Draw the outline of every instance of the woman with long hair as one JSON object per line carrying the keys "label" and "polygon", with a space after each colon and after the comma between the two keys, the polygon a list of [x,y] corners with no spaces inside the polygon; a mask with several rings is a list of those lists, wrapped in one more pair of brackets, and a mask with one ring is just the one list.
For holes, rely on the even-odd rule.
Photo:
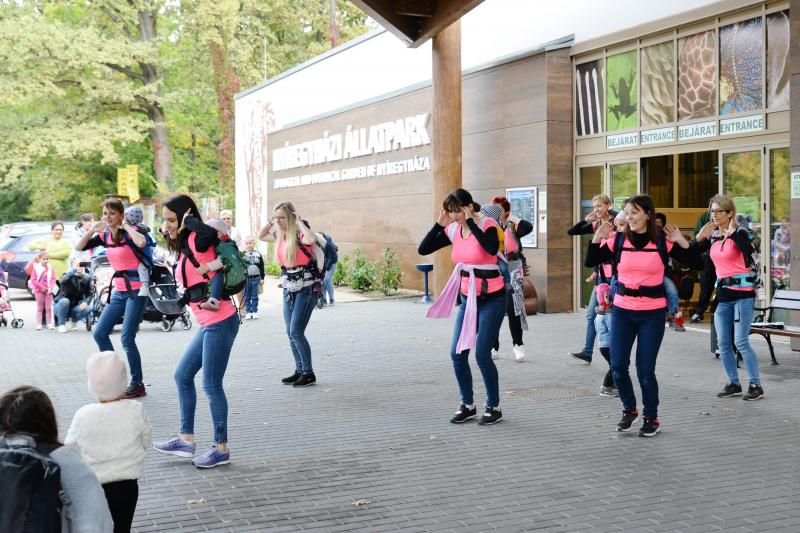
{"label": "woman with long hair", "polygon": [[613,276],[616,281],[611,323],[611,364],[613,379],[623,406],[623,414],[616,431],[628,432],[638,416],[637,402],[629,372],[630,359],[633,342],[637,341],[636,368],[643,399],[643,423],[638,436],[653,437],[661,430],[658,417],[659,391],[655,372],[656,360],[663,338],[667,303],[663,279],[669,256],[690,267],[701,268],[702,262],[698,252],[674,225],[667,225],[661,233],[656,229],[653,199],[645,194],[627,198],[624,207],[627,218],[627,227],[610,238],[611,224],[602,223],[598,226],[588,250],[585,266],[594,267],[608,261],[612,262]]}
{"label": "woman with long hair", "polygon": [[281,285],[283,289],[283,313],[286,329],[295,363],[295,370],[293,374],[282,379],[282,383],[296,387],[304,387],[314,384],[316,380],[312,364],[312,353],[305,331],[314,308],[321,295],[313,289],[320,283],[318,267],[312,246],[317,242],[316,236],[289,201],[276,205],[273,216],[259,232],[259,239],[275,243],[275,259],[281,266]]}
{"label": "woman with long hair", "polygon": [[506,308],[505,286],[498,264],[499,239],[496,222],[488,217],[478,218],[480,206],[474,202],[470,193],[463,189],[454,189],[443,201],[441,211],[435,223],[418,247],[419,255],[427,255],[451,245],[451,257],[456,266],[446,286],[427,314],[432,318],[443,318],[449,316],[459,295],[461,300],[451,344],[450,353],[457,382],[460,390],[461,402],[454,416],[449,420],[453,423],[462,423],[477,416],[477,408],[474,402],[471,371],[468,358],[471,349],[475,351],[475,358],[482,375],[487,395],[485,411],[479,421],[480,425],[489,425],[500,421],[503,415],[499,405],[499,374],[491,355],[491,349],[497,338]]}
{"label": "woman with long hair", "polygon": [[764,394],[760,379],[757,357],[749,342],[749,330],[753,318],[757,279],[752,274],[749,266],[752,261],[753,247],[746,229],[738,225],[736,218],[736,207],[731,199],[723,195],[716,195],[709,202],[710,220],[695,237],[700,252],[710,251],[710,257],[716,271],[717,305],[714,315],[714,325],[717,335],[721,359],[727,376],[728,382],[717,396],[721,398],[742,395],[742,387],[739,380],[734,344],[742,355],[749,380],[749,386],[743,400],[756,400],[762,398]]}
{"label": "woman with long hair", "polygon": [[142,320],[147,299],[139,294],[141,283],[137,270],[144,256],[142,250],[147,244],[147,238],[124,219],[124,206],[119,199],[107,199],[102,204],[103,217],[88,230],[74,247],[81,252],[100,246],[105,247],[108,260],[114,271],[110,297],[93,331],[93,336],[100,351],[113,351],[114,347],[110,339],[110,334],[119,319],[124,316],[122,325],[121,340],[131,374],[131,382],[126,392],[126,398],[134,398],[146,395],[140,354],[135,340],[139,325]]}
{"label": "woman with long hair", "polygon": [[[35,446],[40,453],[49,455],[59,466],[61,488],[71,505],[63,507],[67,510],[67,516],[62,518],[62,523],[67,525],[66,533],[75,532],[107,532],[114,531],[114,525],[105,494],[95,474],[76,451],[60,443],[55,411],[52,402],[46,393],[36,387],[24,385],[5,391],[0,398],[0,436],[8,440],[21,440]],[[5,518],[11,517],[0,517],[0,529],[5,530]],[[21,486],[14,490],[23,490]]]}
{"label": "woman with long hair", "polygon": [[240,322],[236,308],[229,298],[221,300],[217,310],[203,309],[200,304],[206,297],[208,284],[215,275],[224,275],[219,271],[210,271],[205,275],[198,272],[199,266],[218,259],[214,247],[219,241],[218,231],[202,223],[195,201],[186,194],[177,194],[164,201],[162,231],[166,238],[168,248],[177,258],[175,273],[185,290],[191,308],[200,327],[180,358],[174,375],[178,391],[180,412],[180,428],[178,436],[168,441],[153,443],[157,451],[182,457],[193,457],[195,452],[194,423],[197,397],[194,379],[199,370],[203,369],[203,387],[209,401],[213,426],[213,443],[200,455],[192,460],[198,468],[209,468],[230,463],[227,429],[228,405],[223,385],[223,380],[233,345],[239,330]]}

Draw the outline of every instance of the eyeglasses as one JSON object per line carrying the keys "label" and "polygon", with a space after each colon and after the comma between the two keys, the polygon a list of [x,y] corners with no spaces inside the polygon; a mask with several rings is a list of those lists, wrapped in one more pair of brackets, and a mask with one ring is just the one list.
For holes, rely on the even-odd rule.
{"label": "eyeglasses", "polygon": [[286,220],[286,217],[284,216],[274,216],[275,220]]}
{"label": "eyeglasses", "polygon": [[719,209],[715,210],[710,210],[710,213],[713,215],[719,215],[723,213],[726,213],[730,212],[729,210],[725,209]]}

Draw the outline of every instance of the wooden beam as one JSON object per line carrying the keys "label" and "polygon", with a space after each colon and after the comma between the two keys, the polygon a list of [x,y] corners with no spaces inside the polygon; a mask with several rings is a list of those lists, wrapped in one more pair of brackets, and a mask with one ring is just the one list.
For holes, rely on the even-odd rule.
{"label": "wooden beam", "polygon": [[[462,130],[461,65],[461,36],[460,19],[440,32],[433,38],[432,56],[433,60],[432,152],[433,159],[432,181],[433,219],[438,217],[444,197],[455,188],[462,187]],[[440,294],[452,272],[453,264],[450,258],[450,247],[436,253],[434,257],[433,290],[434,295]]]}
{"label": "wooden beam", "polygon": [[419,19],[421,23],[421,30],[415,37],[414,41],[410,46],[412,49],[418,47],[461,18],[467,13],[483,2],[483,0],[438,0],[436,8],[436,13],[434,17]]}
{"label": "wooden beam", "polygon": [[394,0],[351,0],[353,4],[360,9],[386,29],[397,37],[408,46],[412,45],[419,29],[415,18],[402,15],[395,12]]}

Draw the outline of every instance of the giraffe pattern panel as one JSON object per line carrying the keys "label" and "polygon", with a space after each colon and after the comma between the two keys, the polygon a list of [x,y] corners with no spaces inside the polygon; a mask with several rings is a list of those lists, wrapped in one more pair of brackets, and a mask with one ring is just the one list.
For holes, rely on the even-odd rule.
{"label": "giraffe pattern panel", "polygon": [[716,42],[714,30],[710,30],[682,38],[678,42],[678,107],[679,121],[696,119],[715,115],[716,97]]}

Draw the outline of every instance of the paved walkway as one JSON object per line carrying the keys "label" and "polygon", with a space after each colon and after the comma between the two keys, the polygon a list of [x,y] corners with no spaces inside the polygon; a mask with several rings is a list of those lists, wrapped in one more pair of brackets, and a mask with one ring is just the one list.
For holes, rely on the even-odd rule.
{"label": "paved walkway", "polygon": [[[225,379],[230,403],[231,466],[199,471],[184,460],[149,452],[135,522],[136,531],[494,531],[800,531],[800,355],[777,343],[778,367],[769,366],[764,342],[752,338],[759,356],[766,397],[758,402],[714,398],[724,379],[719,363],[708,352],[708,333],[667,331],[659,362],[662,433],[651,440],[613,431],[621,409],[617,400],[597,396],[606,364],[599,358],[589,367],[565,355],[583,339],[584,319],[579,315],[544,315],[530,318],[531,331],[526,334],[530,362],[521,365],[510,359],[508,329],[502,329],[503,359],[499,361],[504,421],[496,426],[453,425],[446,422],[459,402],[447,352],[452,320],[424,320],[422,307],[409,300],[346,303],[314,312],[309,329],[319,383],[301,391],[280,384],[279,379],[294,370],[277,303],[263,305],[262,319],[244,323]],[[96,347],[87,332],[34,332],[30,319],[22,330],[0,330],[0,389],[21,382],[38,384],[54,398],[63,435],[77,407],[92,400],[85,386],[84,361]],[[157,324],[145,324],[139,336],[149,394],[143,400],[152,421],[154,438],[167,438],[177,430],[178,410],[172,375],[178,357],[193,331],[160,332]],[[210,414],[200,391],[196,435],[201,446],[211,439]],[[476,400],[484,399],[476,369]]]}

